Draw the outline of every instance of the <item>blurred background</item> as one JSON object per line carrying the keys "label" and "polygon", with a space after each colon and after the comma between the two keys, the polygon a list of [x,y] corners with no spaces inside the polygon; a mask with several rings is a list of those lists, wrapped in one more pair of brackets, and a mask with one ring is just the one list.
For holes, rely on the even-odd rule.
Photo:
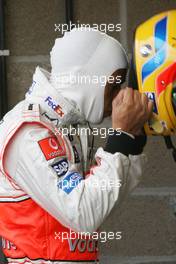
{"label": "blurred background", "polygon": [[[0,98],[1,102],[0,115],[10,109],[20,100],[24,98],[25,91],[30,87],[35,68],[38,64],[45,69],[50,70],[49,54],[56,38],[61,36],[61,32],[55,31],[55,24],[66,23],[70,18],[72,22],[77,23],[91,24],[95,23],[100,24],[122,24],[122,28],[121,32],[110,32],[110,34],[121,42],[130,56],[133,45],[133,36],[134,30],[138,24],[155,14],[169,9],[176,8],[176,0],[88,0],[84,1],[78,0],[69,1],[59,0],[6,0],[0,2],[5,5],[1,7],[1,23],[0,27],[1,31],[1,50],[5,50],[5,55],[10,52],[9,56],[0,56],[1,64],[0,68],[1,74],[1,93]],[[148,155],[148,164],[145,171],[143,179],[140,185],[120,207],[116,207],[101,228],[101,231],[112,232],[122,231],[122,240],[111,240],[105,243],[101,243],[101,253],[102,264],[123,264],[127,263],[131,264],[144,263],[153,264],[158,263],[162,264],[176,263],[176,163],[174,163],[171,153],[166,149],[163,138],[159,137],[150,137],[145,151]],[[105,141],[96,137],[95,147],[101,146]],[[105,120],[106,125],[110,124]]]}

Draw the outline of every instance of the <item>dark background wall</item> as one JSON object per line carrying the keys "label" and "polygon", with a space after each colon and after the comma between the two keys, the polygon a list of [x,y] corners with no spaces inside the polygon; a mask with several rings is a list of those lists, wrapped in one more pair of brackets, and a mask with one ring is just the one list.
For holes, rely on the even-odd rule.
{"label": "dark background wall", "polygon": [[[102,231],[123,231],[122,241],[111,241],[101,244],[101,254],[103,257],[103,263],[111,264],[116,263],[127,263],[131,264],[136,263],[176,263],[176,217],[174,213],[176,210],[176,164],[173,162],[171,154],[166,149],[162,138],[157,137],[153,138],[149,138],[147,146],[145,151],[148,155],[149,161],[144,176],[143,180],[139,186],[121,206],[115,208],[102,227]],[[55,38],[60,37],[59,33],[54,31],[54,24],[65,23],[65,6],[63,0],[6,0],[6,48],[10,50],[10,55],[7,60],[8,98],[10,108],[23,98],[25,92],[31,84],[32,76],[36,66],[39,65],[49,70],[50,69],[49,58],[49,53],[54,43]],[[74,20],[80,23],[122,23],[122,31],[111,34],[122,43],[130,54],[133,44],[133,31],[138,24],[158,12],[176,7],[176,0],[107,0],[74,0]],[[102,140],[97,138],[96,143],[97,146],[104,144]]]}

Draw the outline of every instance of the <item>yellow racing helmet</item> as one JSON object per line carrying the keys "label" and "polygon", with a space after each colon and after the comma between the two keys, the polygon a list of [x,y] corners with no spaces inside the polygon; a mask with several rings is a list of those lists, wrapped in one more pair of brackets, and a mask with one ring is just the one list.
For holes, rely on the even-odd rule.
{"label": "yellow racing helmet", "polygon": [[136,75],[137,87],[141,93],[144,93],[152,100],[154,105],[152,118],[145,124],[144,129],[147,135],[158,135],[169,136],[176,133],[176,10],[169,10],[171,11],[164,12],[154,16],[145,22],[138,26],[135,32],[133,62],[134,72]]}

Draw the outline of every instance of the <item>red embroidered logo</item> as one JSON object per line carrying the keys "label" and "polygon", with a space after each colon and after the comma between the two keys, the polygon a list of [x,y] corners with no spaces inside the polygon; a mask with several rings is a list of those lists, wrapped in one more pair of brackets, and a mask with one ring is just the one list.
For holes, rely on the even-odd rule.
{"label": "red embroidered logo", "polygon": [[66,151],[65,146],[63,142],[62,143],[58,141],[56,137],[50,137],[43,139],[39,141],[38,142],[38,143],[47,161],[48,160],[53,159],[57,157],[61,157],[66,155]]}

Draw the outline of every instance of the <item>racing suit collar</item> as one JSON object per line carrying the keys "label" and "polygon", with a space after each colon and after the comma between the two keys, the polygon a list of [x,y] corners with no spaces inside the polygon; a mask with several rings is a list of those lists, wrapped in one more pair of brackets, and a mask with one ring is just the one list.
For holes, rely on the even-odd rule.
{"label": "racing suit collar", "polygon": [[76,124],[80,123],[81,124],[86,123],[84,116],[81,113],[74,102],[66,99],[59,93],[55,89],[51,84],[49,80],[50,78],[50,73],[47,71],[43,69],[38,66],[33,76],[33,81],[31,86],[25,96],[26,100],[30,103],[37,103],[40,105],[41,113],[50,119],[50,121],[56,121],[57,126]]}

